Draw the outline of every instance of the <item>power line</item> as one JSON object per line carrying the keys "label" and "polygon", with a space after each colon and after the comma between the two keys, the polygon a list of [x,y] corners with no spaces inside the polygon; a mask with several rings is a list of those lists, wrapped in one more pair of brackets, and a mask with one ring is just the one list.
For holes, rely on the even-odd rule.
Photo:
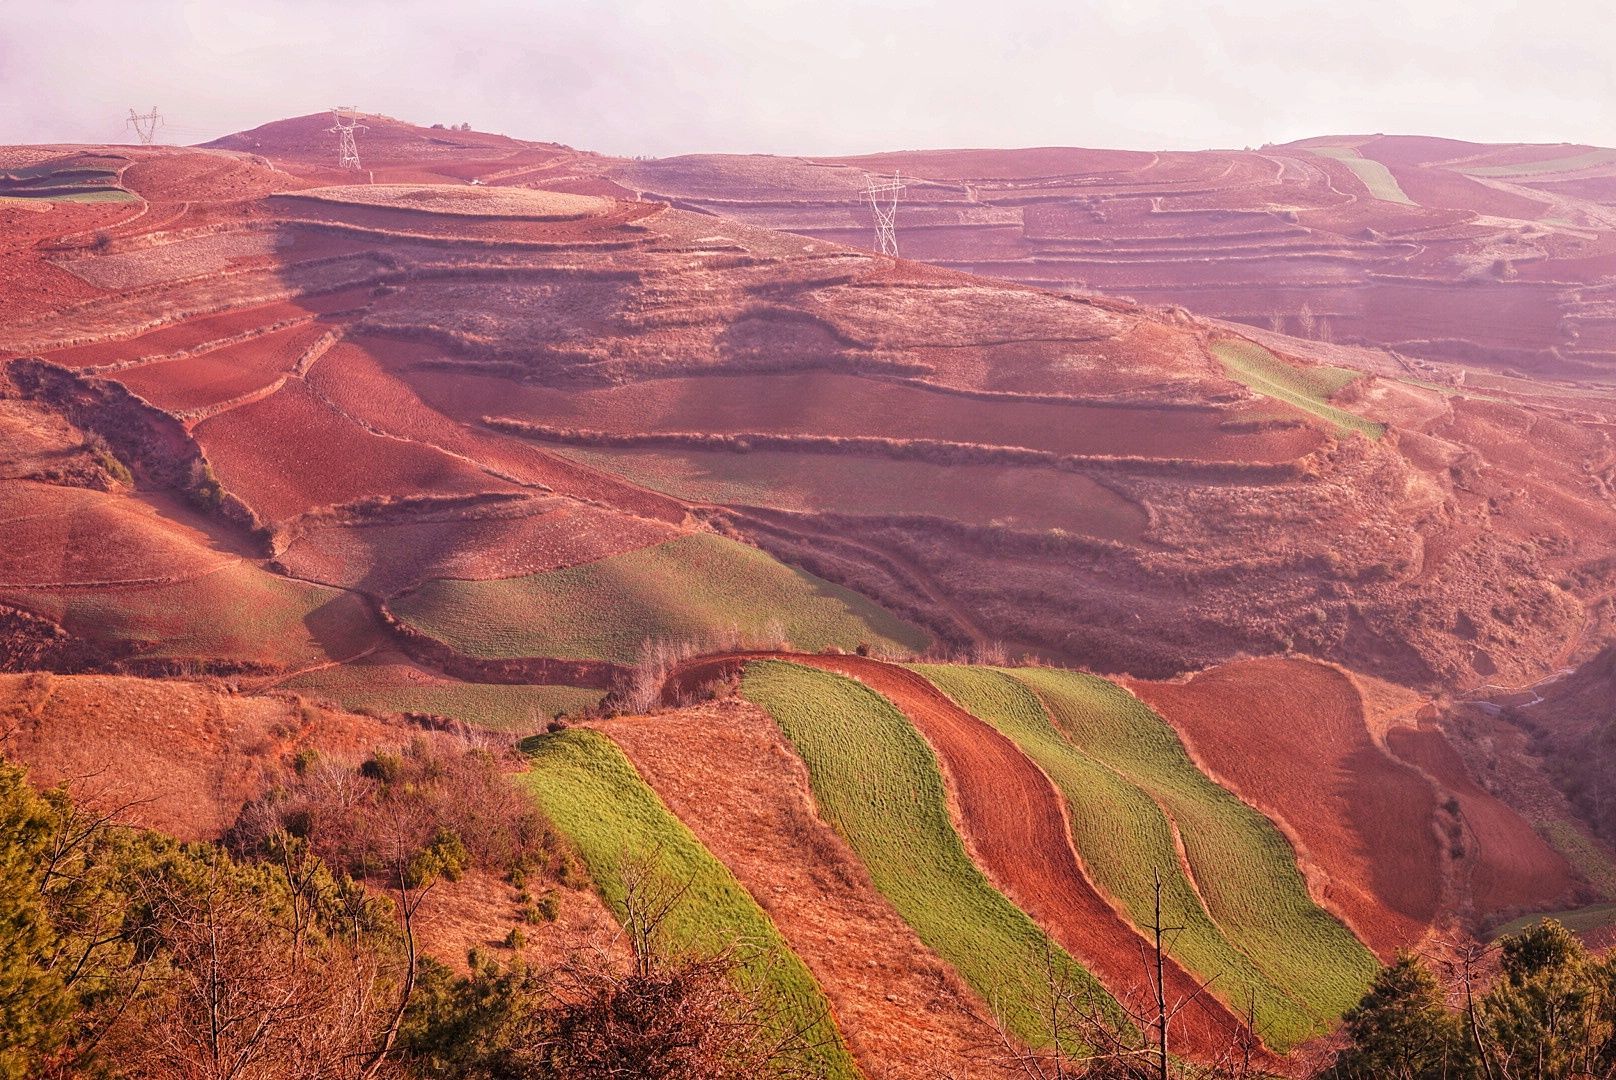
{"label": "power line", "polygon": [[156,106],[154,105],[150,112],[145,114],[137,114],[134,108],[130,108],[126,125],[133,126],[142,145],[151,145],[154,140],[156,128],[163,123]]}
{"label": "power line", "polygon": [[895,230],[895,214],[899,199],[904,190],[900,173],[896,172],[890,180],[879,180],[874,176],[869,177],[863,193],[869,202],[874,214],[876,244],[880,254],[897,257],[898,251]]}
{"label": "power line", "polygon": [[368,130],[368,125],[356,124],[358,113],[354,106],[339,106],[331,108],[335,126],[327,130],[339,135],[339,168],[359,170],[360,164],[355,137],[356,130]]}

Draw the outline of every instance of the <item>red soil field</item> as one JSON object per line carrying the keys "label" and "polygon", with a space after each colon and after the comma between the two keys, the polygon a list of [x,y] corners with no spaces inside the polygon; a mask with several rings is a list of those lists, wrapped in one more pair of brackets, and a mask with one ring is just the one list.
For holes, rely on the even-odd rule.
{"label": "red soil field", "polygon": [[871,884],[862,865],[843,839],[818,817],[805,771],[766,712],[746,701],[731,699],[672,712],[593,723],[622,748],[659,797],[742,882],[826,990],[838,1025],[860,1065],[873,1080],[930,1080],[942,1068],[967,1069],[972,1076],[1009,1078],[1020,1071],[982,1060],[982,1050],[997,1041],[985,1008],[944,962],[931,952]]}
{"label": "red soil field", "polygon": [[333,585],[356,588],[385,598],[431,578],[485,579],[514,577],[577,565],[671,539],[677,532],[665,523],[619,514],[567,498],[544,497],[439,514],[415,513],[406,518],[310,525],[280,556],[280,562],[296,576]]}
{"label": "red soil field", "polygon": [[91,298],[101,291],[49,260],[39,247],[68,235],[89,235],[140,214],[144,207],[137,203],[82,203],[0,200],[0,325],[54,312],[67,303]]}
{"label": "red soil field", "polygon": [[1472,779],[1459,755],[1438,728],[1393,728],[1386,735],[1387,746],[1394,755],[1430,776],[1459,803],[1462,823],[1475,843],[1455,869],[1467,878],[1476,916],[1483,919],[1525,911],[1552,910],[1569,891],[1572,884],[1570,865],[1512,808],[1483,789]]}
{"label": "red soil field", "polygon": [[418,360],[441,358],[442,350],[422,343],[362,335],[339,343],[316,364],[308,376],[309,385],[338,408],[374,429],[473,459],[520,484],[546,487],[557,493],[582,500],[601,502],[629,514],[675,523],[683,521],[685,509],[679,502],[584,467],[526,441],[490,432],[478,426],[482,415],[475,409],[466,410],[454,393],[423,401],[414,387],[394,373]]}
{"label": "red soil field", "polygon": [[1129,688],[1173,725],[1202,769],[1279,824],[1295,846],[1312,893],[1384,959],[1420,941],[1439,914],[1444,859],[1435,834],[1436,797],[1429,783],[1410,767],[1388,756],[1370,737],[1359,691],[1341,671],[1305,660],[1267,659],[1229,663],[1175,683],[1129,681]]}
{"label": "red soil field", "polygon": [[[1065,803],[1049,779],[1000,732],[961,709],[920,676],[894,665],[852,656],[783,655],[785,659],[852,677],[893,701],[934,748],[948,777],[951,800],[969,850],[990,879],[1103,982],[1114,995],[1140,1001],[1149,996],[1147,975],[1140,962],[1143,939],[1095,889],[1086,876],[1071,841]],[[1207,1054],[1228,1047],[1240,1030],[1240,1022],[1217,1000],[1203,995],[1175,1021],[1185,1052]],[[1174,963],[1167,967],[1168,1000],[1187,1000],[1196,993],[1197,982]]]}
{"label": "red soil field", "polygon": [[234,822],[242,807],[284,777],[287,764],[297,750],[308,746],[333,757],[357,759],[377,745],[398,745],[418,732],[366,716],[315,708],[300,710],[294,699],[227,694],[210,685],[115,676],[36,674],[0,674],[0,752],[29,766],[34,783],[44,785],[73,780],[80,796],[115,805],[136,801],[130,812],[138,823],[186,839],[216,839]]}
{"label": "red soil field", "polygon": [[986,526],[996,523],[1033,534],[1058,529],[1078,535],[1132,543],[1143,539],[1150,518],[1141,505],[1085,475],[1051,468],[989,463],[941,464],[856,452],[830,454],[790,450],[598,450],[569,448],[565,452],[603,471],[611,471],[693,503],[760,507],[797,513],[863,516],[913,516],[948,519]]}
{"label": "red soil field", "polygon": [[725,375],[661,379],[604,389],[570,390],[512,383],[509,379],[422,368],[407,377],[430,400],[453,400],[461,414],[511,417],[545,425],[611,432],[799,433],[845,436],[867,435],[1030,447],[1063,454],[1191,458],[1200,460],[1276,462],[1295,459],[1317,448],[1324,438],[1316,429],[1304,427],[1257,431],[1231,431],[1222,425],[1252,420],[1264,411],[1260,405],[1226,410],[1101,406],[973,397],[878,379],[824,372],[770,375]]}
{"label": "red soil field", "polygon": [[908,174],[943,179],[1004,179],[1008,180],[1071,179],[1149,169],[1159,161],[1159,155],[1139,151],[1086,149],[1063,147],[1045,147],[1013,150],[923,150],[826,159],[840,164],[877,172],[890,172],[896,169]]}
{"label": "red soil field", "polygon": [[282,220],[319,226],[342,226],[394,236],[479,241],[500,246],[586,244],[613,244],[631,247],[645,238],[626,229],[632,223],[661,212],[659,204],[619,202],[580,196],[564,196],[591,204],[585,211],[574,211],[547,217],[536,214],[531,218],[463,213],[438,213],[426,208],[394,207],[371,205],[298,195],[273,200]]}
{"label": "red soil field", "polygon": [[135,336],[45,352],[43,357],[55,363],[74,368],[97,367],[142,359],[189,353],[207,344],[258,331],[281,322],[307,322],[312,317],[362,307],[367,291],[355,289],[270,304],[236,309],[220,314],[188,319]]}
{"label": "red soil field", "polygon": [[209,538],[187,523],[166,515],[158,506],[99,491],[10,480],[0,485],[0,586],[74,585],[172,580],[200,575],[236,559],[210,546]]}
{"label": "red soil field", "polygon": [[498,479],[459,458],[427,446],[369,433],[319,401],[301,380],[293,380],[271,396],[212,417],[198,425],[194,433],[227,490],[239,496],[265,521],[282,521],[318,508],[366,498],[469,494],[517,490],[514,485]]}
{"label": "red soil field", "polygon": [[165,411],[180,413],[222,404],[267,387],[291,371],[302,355],[329,330],[317,324],[297,326],[189,357],[118,371],[115,378],[133,392]]}

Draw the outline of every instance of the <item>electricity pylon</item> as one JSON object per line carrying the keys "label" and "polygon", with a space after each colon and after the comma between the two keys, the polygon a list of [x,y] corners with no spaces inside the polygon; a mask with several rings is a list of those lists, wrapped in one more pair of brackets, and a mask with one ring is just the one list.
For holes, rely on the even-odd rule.
{"label": "electricity pylon", "polygon": [[148,114],[137,114],[133,106],[129,110],[127,124],[133,126],[142,145],[149,145],[153,143],[157,127],[161,125],[162,120],[155,105]]}
{"label": "electricity pylon", "polygon": [[879,180],[873,176],[868,178],[866,188],[863,193],[871,205],[875,221],[876,246],[881,254],[896,257],[898,252],[895,230],[895,213],[899,198],[904,190],[900,174],[896,172],[890,180]]}
{"label": "electricity pylon", "polygon": [[339,134],[339,168],[359,170],[360,165],[355,138],[355,130],[368,130],[368,126],[356,123],[358,114],[356,108],[351,106],[338,106],[331,109],[335,125],[328,131]]}

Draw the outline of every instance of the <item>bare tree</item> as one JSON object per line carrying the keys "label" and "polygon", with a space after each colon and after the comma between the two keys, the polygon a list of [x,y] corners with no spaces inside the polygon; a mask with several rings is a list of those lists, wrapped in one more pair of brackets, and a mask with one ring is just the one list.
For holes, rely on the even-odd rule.
{"label": "bare tree", "polygon": [[1167,994],[1166,977],[1173,941],[1183,928],[1165,924],[1162,906],[1163,887],[1159,867],[1153,871],[1153,921],[1143,929],[1148,939],[1141,947],[1141,965],[1147,977],[1145,992],[1110,998],[1090,980],[1074,978],[1074,968],[1045,936],[1034,981],[1024,989],[1024,999],[1037,1002],[1046,1032],[1037,1045],[1030,1046],[1017,1039],[1001,1014],[993,1018],[999,1041],[996,1059],[1020,1071],[1027,1080],[1238,1080],[1256,1076],[1253,1059],[1257,1054],[1255,1000],[1249,1003],[1247,1029],[1239,1032],[1210,1060],[1193,1065],[1174,1059],[1171,1035],[1173,1021],[1199,1001],[1212,982],[1201,982],[1192,992],[1174,1000]]}
{"label": "bare tree", "polygon": [[1297,335],[1304,338],[1314,338],[1316,331],[1316,318],[1309,304],[1304,301],[1297,315]]}

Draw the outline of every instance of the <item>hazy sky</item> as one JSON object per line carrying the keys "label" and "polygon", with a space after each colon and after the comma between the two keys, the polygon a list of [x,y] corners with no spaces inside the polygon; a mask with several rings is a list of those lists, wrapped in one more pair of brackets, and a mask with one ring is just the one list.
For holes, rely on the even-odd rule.
{"label": "hazy sky", "polygon": [[1244,146],[1330,133],[1417,132],[1486,141],[1573,141],[1616,146],[1616,27],[1607,2],[1549,2],[1336,0],[1328,4],[1243,0],[1214,4],[1188,0],[752,0],[556,0],[353,0],[340,4],[301,0],[0,0],[0,142],[125,141],[127,108],[157,105],[168,119],[167,142],[191,142],[340,103],[421,123],[470,121],[475,128],[621,154],[732,151],[827,153],[942,146],[1076,145],[1154,149]]}

